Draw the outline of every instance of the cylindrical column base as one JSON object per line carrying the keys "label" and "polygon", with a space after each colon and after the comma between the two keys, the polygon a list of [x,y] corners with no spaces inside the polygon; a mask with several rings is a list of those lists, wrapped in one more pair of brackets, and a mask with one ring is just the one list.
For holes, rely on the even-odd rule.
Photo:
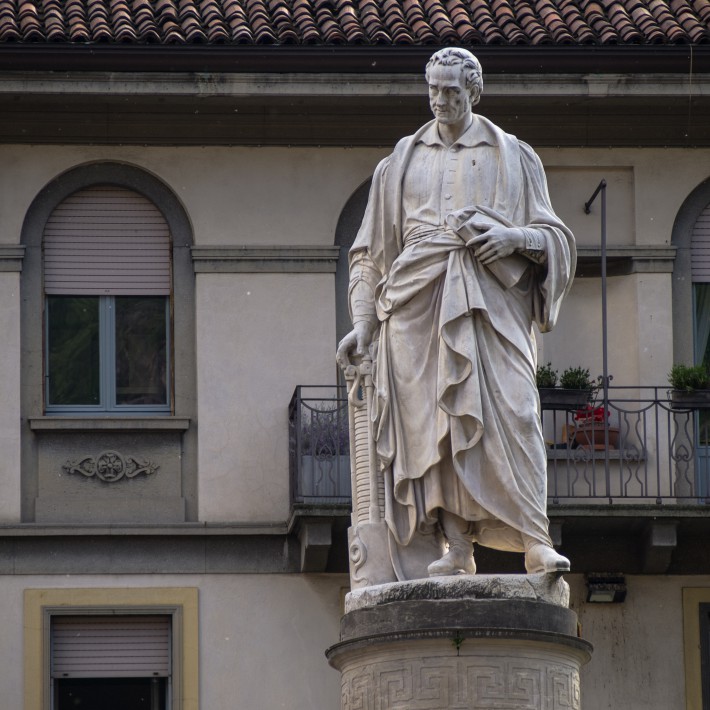
{"label": "cylindrical column base", "polygon": [[[483,598],[426,599],[414,598],[355,609],[347,612],[341,623],[341,642],[327,650],[329,663],[342,673],[342,710],[532,710],[578,710],[580,706],[579,670],[591,657],[592,645],[577,637],[577,616],[567,608],[535,599]],[[438,598],[442,589],[440,584],[435,591]]]}

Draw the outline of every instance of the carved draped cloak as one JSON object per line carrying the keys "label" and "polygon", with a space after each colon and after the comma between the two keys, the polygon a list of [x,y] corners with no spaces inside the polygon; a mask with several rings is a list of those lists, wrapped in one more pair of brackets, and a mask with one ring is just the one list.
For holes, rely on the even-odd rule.
{"label": "carved draped cloak", "polygon": [[451,229],[436,229],[424,238],[404,246],[402,230],[403,181],[416,143],[435,122],[424,125],[416,134],[402,139],[374,173],[366,214],[351,251],[351,262],[364,250],[381,278],[374,295],[380,329],[376,347],[375,368],[376,402],[372,412],[378,455],[385,474],[386,520],[395,541],[406,546],[416,534],[433,530],[441,507],[470,521],[480,544],[516,552],[524,549],[523,535],[550,544],[546,511],[546,454],[539,416],[539,400],[535,383],[536,353],[532,325],[535,321],[543,333],[554,327],[562,300],[571,284],[577,259],[573,236],[551,209],[543,167],[531,148],[476,114],[471,129],[477,143],[493,150],[492,180],[466,187],[465,204],[503,223],[529,227],[543,234],[546,258],[543,265],[515,254],[524,267],[516,271],[510,257],[499,261],[494,270],[479,263],[461,236]]}

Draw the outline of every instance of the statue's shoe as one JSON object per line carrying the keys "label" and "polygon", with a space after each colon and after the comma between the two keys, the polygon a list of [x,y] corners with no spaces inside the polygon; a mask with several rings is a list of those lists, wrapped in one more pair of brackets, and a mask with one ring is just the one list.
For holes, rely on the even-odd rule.
{"label": "statue's shoe", "polygon": [[565,557],[559,554],[551,547],[542,543],[535,543],[527,552],[525,556],[525,563],[526,569],[529,574],[538,573],[561,573],[570,571],[570,561]]}
{"label": "statue's shoe", "polygon": [[443,557],[429,565],[427,569],[429,576],[437,576],[461,574],[468,574],[472,575],[476,573],[476,567],[472,552],[462,550],[461,548],[452,546],[449,550]]}

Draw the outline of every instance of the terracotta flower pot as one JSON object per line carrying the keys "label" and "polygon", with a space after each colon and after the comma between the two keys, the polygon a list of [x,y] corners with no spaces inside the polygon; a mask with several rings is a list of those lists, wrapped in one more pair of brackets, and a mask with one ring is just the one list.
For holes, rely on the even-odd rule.
{"label": "terracotta flower pot", "polygon": [[[604,450],[605,437],[604,422],[578,422],[575,426],[574,435],[575,441],[580,448],[591,450]],[[619,431],[618,427],[608,426],[608,440],[610,449],[617,449],[619,441]]]}

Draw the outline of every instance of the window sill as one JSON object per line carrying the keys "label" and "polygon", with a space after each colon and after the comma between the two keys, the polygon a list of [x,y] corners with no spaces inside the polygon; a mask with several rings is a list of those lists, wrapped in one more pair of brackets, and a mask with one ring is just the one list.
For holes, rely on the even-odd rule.
{"label": "window sill", "polygon": [[45,431],[54,432],[77,431],[185,431],[190,427],[190,419],[185,417],[163,416],[103,416],[99,417],[91,416],[45,416],[28,418],[31,431]]}

